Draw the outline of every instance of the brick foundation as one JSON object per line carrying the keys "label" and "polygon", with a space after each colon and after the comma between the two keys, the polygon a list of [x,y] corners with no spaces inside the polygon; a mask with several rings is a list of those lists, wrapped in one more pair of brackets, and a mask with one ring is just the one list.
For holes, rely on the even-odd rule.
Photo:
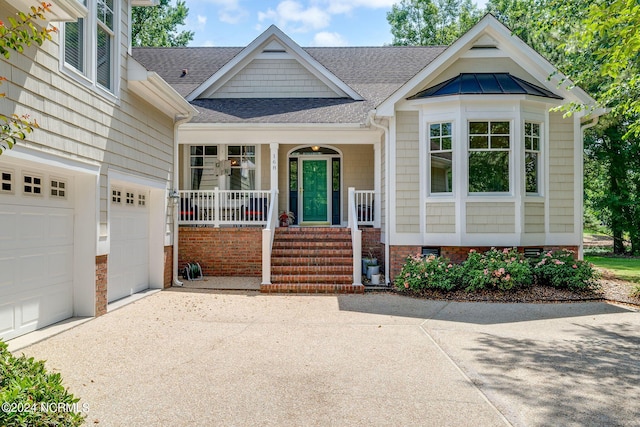
{"label": "brick foundation", "polygon": [[100,256],[96,256],[95,266],[96,272],[96,283],[95,306],[95,316],[97,317],[106,314],[107,310],[107,295],[108,273],[108,255],[102,255]]}
{"label": "brick foundation", "polygon": [[173,246],[164,246],[164,275],[163,286],[165,289],[172,286],[173,274]]}
{"label": "brick foundation", "polygon": [[384,245],[381,241],[381,228],[361,227],[362,233],[362,257],[369,257],[371,253],[372,256],[378,259],[378,262],[381,267],[381,271],[386,271],[384,264],[385,259]]}
{"label": "brick foundation", "polygon": [[[422,246],[391,246],[390,251],[391,272],[390,279],[392,282],[400,272],[403,265],[407,257],[411,255],[421,254]],[[461,263],[465,261],[470,250],[474,249],[478,252],[484,252],[489,251],[492,247],[469,247],[457,246],[453,247],[447,246],[441,246],[441,256],[449,259],[455,263]],[[563,249],[570,250],[574,252],[577,259],[578,246],[543,246],[543,251],[553,251]],[[525,247],[518,247],[518,252],[524,252]],[[530,246],[533,247],[540,247],[538,246]],[[502,247],[497,249],[503,249]]]}
{"label": "brick foundation", "polygon": [[205,276],[232,276],[261,277],[262,271],[262,229],[255,227],[227,228],[199,227],[179,227],[179,251],[178,264],[181,269],[189,262],[199,262]]}

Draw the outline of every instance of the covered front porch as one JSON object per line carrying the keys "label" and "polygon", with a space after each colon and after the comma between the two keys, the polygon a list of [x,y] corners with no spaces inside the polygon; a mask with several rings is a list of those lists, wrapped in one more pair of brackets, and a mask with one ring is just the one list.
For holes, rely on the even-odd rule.
{"label": "covered front porch", "polygon": [[[179,269],[186,262],[201,262],[206,275],[236,275],[236,271],[218,257],[211,259],[211,253],[222,255],[242,266],[244,274],[255,275],[257,260],[263,287],[279,284],[284,276],[301,288],[312,279],[325,286],[338,279],[313,277],[307,273],[304,279],[273,270],[274,247],[279,245],[276,230],[283,225],[294,228],[342,228],[349,234],[349,285],[362,285],[361,257],[372,249],[372,244],[362,245],[362,230],[369,234],[377,229],[375,252],[383,253],[380,249],[382,146],[380,133],[369,129],[317,130],[284,132],[265,129],[262,133],[249,130],[202,132],[196,127],[180,130],[179,163],[179,190],[174,192],[175,213],[179,230]],[[315,233],[312,238],[328,250],[332,250],[331,233]],[[317,265],[330,254],[319,254],[304,262]],[[284,213],[291,213],[291,224],[282,224],[279,217]],[[197,246],[184,240],[184,236],[198,240]],[[302,268],[299,264],[290,269],[300,273]],[[327,271],[312,273],[321,277]],[[263,142],[280,140],[284,142]]]}

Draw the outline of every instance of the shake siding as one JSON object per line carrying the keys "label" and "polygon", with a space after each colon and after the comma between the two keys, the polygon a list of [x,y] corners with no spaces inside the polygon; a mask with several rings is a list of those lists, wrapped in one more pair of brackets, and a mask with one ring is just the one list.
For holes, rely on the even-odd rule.
{"label": "shake siding", "polygon": [[396,192],[395,196],[396,222],[396,229],[398,233],[420,233],[419,206],[420,201],[419,170],[419,123],[418,112],[406,112],[398,111],[396,118],[397,127],[396,144]]}
{"label": "shake siding", "polygon": [[426,211],[426,229],[427,233],[455,233],[455,203],[435,203],[433,204],[427,204]]}
{"label": "shake siding", "polygon": [[300,97],[323,98],[334,98],[339,96],[295,60],[279,60],[255,59],[211,96],[213,98],[296,98]]}
{"label": "shake siding", "polygon": [[551,233],[573,233],[575,221],[574,214],[575,210],[574,189],[574,148],[573,119],[562,119],[562,113],[550,113],[549,174],[549,225]]}
{"label": "shake siding", "polygon": [[532,202],[525,202],[525,220],[524,229],[525,233],[544,233],[545,229],[545,221],[544,203]]}
{"label": "shake siding", "polygon": [[[100,215],[101,229],[105,232],[107,217],[106,210],[108,197],[106,173],[111,168],[156,180],[165,180],[172,174],[173,146],[173,129],[172,120],[144,100],[128,92],[126,82],[127,44],[126,3],[122,3],[121,30],[125,32],[121,38],[120,65],[121,82],[118,103],[113,102],[68,76],[60,72],[60,57],[59,34],[53,34],[53,41],[47,41],[40,47],[28,47],[24,54],[12,53],[10,60],[0,59],[0,73],[9,79],[0,89],[8,94],[3,103],[2,114],[28,114],[38,122],[40,127],[19,144],[36,148],[42,148],[55,154],[82,160],[103,163],[100,180]],[[7,16],[15,12],[5,4],[0,3]]]}
{"label": "shake siding", "polygon": [[466,221],[467,233],[515,233],[515,204],[510,202],[497,203],[471,202],[467,202],[466,207],[467,214]]}

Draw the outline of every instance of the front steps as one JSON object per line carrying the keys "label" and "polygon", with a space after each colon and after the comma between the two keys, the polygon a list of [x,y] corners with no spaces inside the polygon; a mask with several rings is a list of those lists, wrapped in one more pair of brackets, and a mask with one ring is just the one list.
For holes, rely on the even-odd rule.
{"label": "front steps", "polygon": [[274,239],[271,260],[271,284],[262,284],[259,289],[264,293],[364,293],[364,285],[353,285],[353,254],[350,229],[344,228],[321,227],[281,227],[276,229]]}

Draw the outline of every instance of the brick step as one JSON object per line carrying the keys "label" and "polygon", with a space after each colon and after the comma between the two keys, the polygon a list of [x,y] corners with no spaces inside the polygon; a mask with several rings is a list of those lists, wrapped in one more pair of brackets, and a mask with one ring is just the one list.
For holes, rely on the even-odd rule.
{"label": "brick step", "polygon": [[351,274],[308,274],[272,274],[272,283],[281,283],[285,284],[292,283],[304,283],[327,284],[353,284],[353,278]]}
{"label": "brick step", "polygon": [[303,234],[324,233],[331,234],[350,233],[350,229],[342,227],[277,227],[276,230],[276,234]]}
{"label": "brick step", "polygon": [[347,232],[333,233],[317,232],[319,233],[280,233],[276,232],[275,237],[279,240],[291,240],[314,239],[318,238],[322,239],[349,240],[351,240],[351,233]]}
{"label": "brick step", "polygon": [[260,292],[265,293],[314,293],[337,294],[363,294],[365,289],[364,285],[342,284],[329,284],[307,283],[271,283],[273,284],[260,285]]}
{"label": "brick step", "polygon": [[330,256],[332,257],[304,257],[300,256],[294,257],[272,257],[272,265],[275,266],[289,265],[294,266],[309,266],[340,265],[352,266],[353,261],[350,253],[348,256],[340,257]]}
{"label": "brick step", "polygon": [[314,257],[352,257],[352,250],[350,249],[309,248],[287,249],[279,248],[272,251],[272,259],[276,258],[305,257],[309,258]]}
{"label": "brick step", "polygon": [[352,265],[278,265],[272,265],[272,275],[348,275],[350,278],[352,274]]}
{"label": "brick step", "polygon": [[343,249],[350,249],[352,246],[351,241],[346,242],[336,241],[324,241],[326,240],[318,241],[309,240],[301,241],[286,241],[274,240],[273,245],[273,249],[288,249],[292,250],[312,248],[322,249],[326,248]]}

